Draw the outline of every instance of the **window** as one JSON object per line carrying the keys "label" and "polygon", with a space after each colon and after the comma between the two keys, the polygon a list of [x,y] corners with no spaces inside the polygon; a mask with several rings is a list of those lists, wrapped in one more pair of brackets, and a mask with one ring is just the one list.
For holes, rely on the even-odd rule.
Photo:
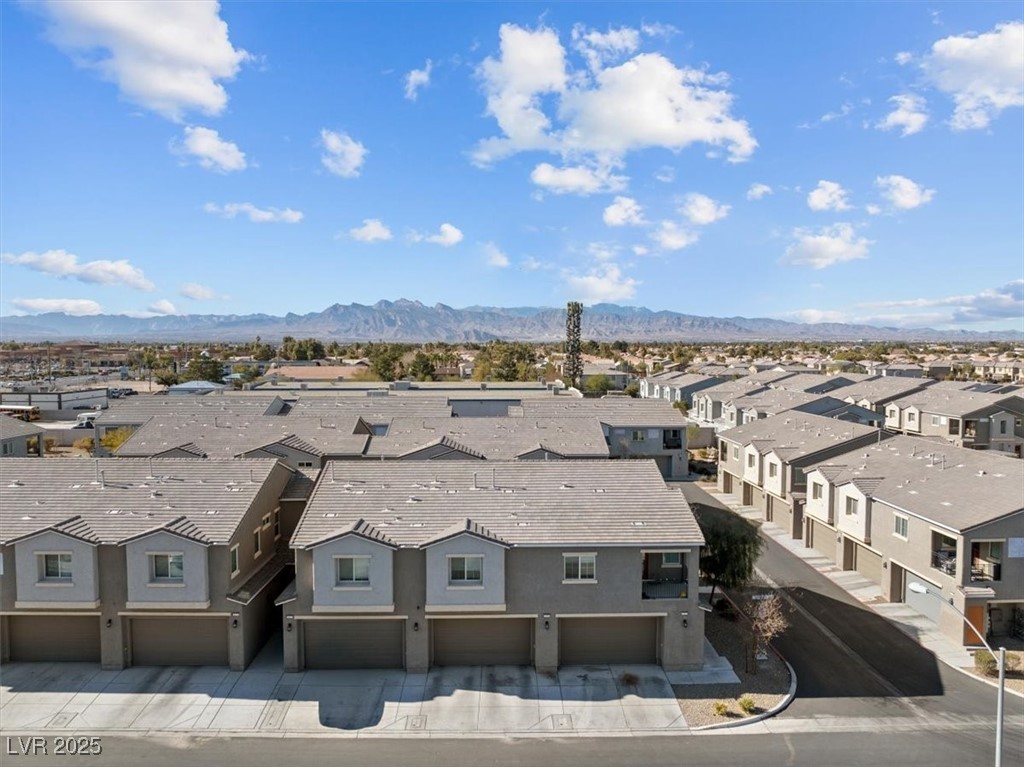
{"label": "window", "polygon": [[907,517],[899,514],[894,514],[894,527],[893,534],[898,537],[907,540],[909,531],[909,521]]}
{"label": "window", "polygon": [[45,553],[39,555],[40,561],[40,580],[45,581],[70,581],[72,574],[71,566],[72,560],[72,553]]}
{"label": "window", "polygon": [[999,434],[1007,434],[1007,429],[1008,423],[1005,419],[1000,421]]}
{"label": "window", "polygon": [[778,468],[777,464],[769,463],[768,467],[769,469],[769,477],[774,479],[777,475]]}
{"label": "window", "polygon": [[738,446],[734,446],[733,449],[733,459],[735,460],[739,460],[739,451]]}
{"label": "window", "polygon": [[11,447],[8,443],[4,442],[2,446],[2,454],[6,456],[9,452],[9,448]]}
{"label": "window", "polygon": [[747,459],[747,464],[748,468],[755,468],[755,455],[751,454],[748,454]]}
{"label": "window", "polygon": [[261,523],[262,529],[269,529],[271,525],[271,514],[265,514],[262,518]]}
{"label": "window", "polygon": [[338,586],[369,586],[370,582],[369,570],[370,556],[343,556],[336,558],[336,581]]}
{"label": "window", "polygon": [[563,555],[564,573],[564,581],[596,581],[596,554],[591,554],[567,554]]}
{"label": "window", "polygon": [[888,417],[894,419],[898,417],[898,410],[894,408],[892,408],[888,410]]}
{"label": "window", "polygon": [[637,442],[641,442],[645,440],[645,434],[643,430],[632,430],[631,437],[632,441]]}
{"label": "window", "polygon": [[261,531],[258,526],[253,533],[254,558],[258,558],[262,554],[261,541]]}
{"label": "window", "polygon": [[280,508],[276,508],[273,513],[273,523],[274,539],[277,540],[281,537],[280,512]]}
{"label": "window", "polygon": [[150,555],[151,567],[151,580],[157,582],[181,582],[183,579],[183,554],[179,553],[171,554],[154,554]]}
{"label": "window", "polygon": [[662,566],[667,568],[670,567],[681,567],[682,563],[681,560],[682,556],[681,552],[666,552],[662,554]]}
{"label": "window", "polygon": [[230,564],[232,577],[240,573],[239,556],[239,545],[237,544],[230,548]]}
{"label": "window", "polygon": [[299,460],[297,463],[298,468],[313,468],[313,461],[303,461]]}
{"label": "window", "polygon": [[916,421],[916,414],[913,412],[908,412],[907,417],[908,424],[909,423],[915,423]]}
{"label": "window", "polygon": [[812,500],[820,500],[823,496],[823,485],[815,481],[812,485]]}
{"label": "window", "polygon": [[452,556],[448,558],[449,566],[449,585],[478,585],[482,583],[482,556]]}
{"label": "window", "polygon": [[931,415],[931,425],[936,426],[942,425],[943,421],[943,417],[936,415]]}
{"label": "window", "polygon": [[847,497],[845,504],[845,510],[846,514],[850,516],[858,514],[858,508],[859,502],[857,498]]}

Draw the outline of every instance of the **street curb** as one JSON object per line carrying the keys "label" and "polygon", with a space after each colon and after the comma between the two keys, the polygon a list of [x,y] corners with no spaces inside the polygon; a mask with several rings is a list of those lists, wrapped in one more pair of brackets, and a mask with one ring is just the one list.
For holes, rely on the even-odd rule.
{"label": "street curb", "polygon": [[756,723],[775,716],[783,711],[792,701],[795,697],[797,686],[797,678],[794,670],[787,660],[780,655],[779,658],[786,664],[791,680],[790,688],[785,698],[772,708],[753,717],[733,722],[726,722],[689,728],[691,732],[702,732],[736,728]]}

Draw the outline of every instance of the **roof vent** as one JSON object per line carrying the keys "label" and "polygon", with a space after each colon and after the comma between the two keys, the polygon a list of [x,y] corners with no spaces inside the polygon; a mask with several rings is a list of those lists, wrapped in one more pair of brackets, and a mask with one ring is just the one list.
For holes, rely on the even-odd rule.
{"label": "roof vent", "polygon": [[109,515],[117,515],[122,513],[122,510],[118,509],[111,509],[106,512]]}
{"label": "roof vent", "polygon": [[154,490],[150,493],[149,497],[152,499],[159,498],[161,495],[160,491]]}
{"label": "roof vent", "polygon": [[34,517],[30,515],[25,515],[20,518],[23,520],[30,520],[34,519]]}
{"label": "roof vent", "polygon": [[518,527],[525,527],[529,526],[529,522],[524,521],[520,521],[516,523],[517,528]]}
{"label": "roof vent", "polygon": [[573,485],[566,483],[562,483],[559,487],[559,489],[573,489]]}
{"label": "roof vent", "polygon": [[986,471],[982,469],[978,471],[977,476],[981,477],[986,475]]}
{"label": "roof vent", "polygon": [[419,503],[423,500],[415,496],[410,495],[407,499],[406,503]]}
{"label": "roof vent", "polygon": [[338,516],[337,513],[333,512],[325,512],[323,516],[326,518],[334,518]]}
{"label": "roof vent", "polygon": [[645,526],[645,522],[643,521],[635,521],[631,522],[631,524],[636,527],[641,527]]}
{"label": "roof vent", "polygon": [[204,513],[207,515],[214,515],[218,513],[218,511],[216,510],[206,510]]}
{"label": "roof vent", "polygon": [[15,479],[8,484],[7,487],[12,488],[18,487],[22,487],[23,483],[19,480]]}
{"label": "roof vent", "polygon": [[422,522],[412,522],[410,527],[416,528],[420,528],[424,527],[424,523]]}

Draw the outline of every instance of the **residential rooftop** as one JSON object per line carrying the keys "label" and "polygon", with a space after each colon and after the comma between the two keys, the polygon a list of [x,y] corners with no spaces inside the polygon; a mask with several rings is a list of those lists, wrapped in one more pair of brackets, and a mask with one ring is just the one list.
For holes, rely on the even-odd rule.
{"label": "residential rooftop", "polygon": [[465,528],[479,531],[509,546],[702,546],[702,533],[683,495],[665,485],[655,461],[635,460],[610,462],[568,461],[563,462],[519,461],[481,464],[458,462],[332,462],[323,470],[290,544],[294,548],[308,547],[349,530],[361,529],[363,535],[397,547],[419,547]]}
{"label": "residential rooftop", "polygon": [[838,392],[838,396],[849,402],[869,401],[873,403],[884,403],[929,386],[935,383],[929,379],[916,378],[882,377],[869,380],[845,387]]}
{"label": "residential rooftop", "polygon": [[42,428],[16,418],[0,415],[0,440],[6,440],[24,437],[33,437],[42,434],[44,430]]}
{"label": "residential rooftop", "polygon": [[901,408],[915,407],[925,412],[951,416],[962,416],[989,407],[1014,402],[1019,406],[1024,405],[1024,400],[1018,395],[995,394],[972,391],[959,391],[944,389],[932,391],[930,387],[919,392],[914,393],[890,403]]}
{"label": "residential rooftop", "polygon": [[851,440],[874,434],[882,435],[879,430],[873,427],[812,414],[793,411],[787,411],[772,418],[759,420],[724,431],[718,435],[720,439],[741,445],[748,445],[755,441],[761,453],[785,451],[779,455],[789,461],[811,455]]}
{"label": "residential rooftop", "polygon": [[169,529],[206,544],[227,543],[258,494],[270,483],[276,483],[278,492],[287,482],[292,472],[274,459],[222,460],[105,458],[73,460],[41,460],[37,458],[10,458],[0,462],[0,543],[56,528],[90,543],[115,544],[150,531]]}
{"label": "residential rooftop", "polygon": [[878,444],[859,448],[831,458],[821,466],[836,485],[864,478],[876,479],[877,483],[870,495],[875,499],[955,531],[962,532],[1024,510],[1024,463],[993,451],[981,451],[944,445],[908,436],[895,436]]}

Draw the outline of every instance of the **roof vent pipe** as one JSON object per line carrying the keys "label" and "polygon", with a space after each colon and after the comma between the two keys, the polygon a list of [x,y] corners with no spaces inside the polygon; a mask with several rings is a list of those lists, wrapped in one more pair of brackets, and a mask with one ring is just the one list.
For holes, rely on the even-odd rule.
{"label": "roof vent pipe", "polygon": [[492,467],[492,489],[497,489],[496,486],[496,481],[495,477],[496,469]]}
{"label": "roof vent pipe", "polygon": [[335,467],[334,462],[330,462],[331,474],[331,478],[330,480],[333,484],[335,481]]}
{"label": "roof vent pipe", "polygon": [[105,482],[105,474],[104,470],[99,470],[99,479],[101,488],[105,488],[106,487]]}
{"label": "roof vent pipe", "polygon": [[478,489],[478,473],[474,471],[473,476],[473,489]]}

